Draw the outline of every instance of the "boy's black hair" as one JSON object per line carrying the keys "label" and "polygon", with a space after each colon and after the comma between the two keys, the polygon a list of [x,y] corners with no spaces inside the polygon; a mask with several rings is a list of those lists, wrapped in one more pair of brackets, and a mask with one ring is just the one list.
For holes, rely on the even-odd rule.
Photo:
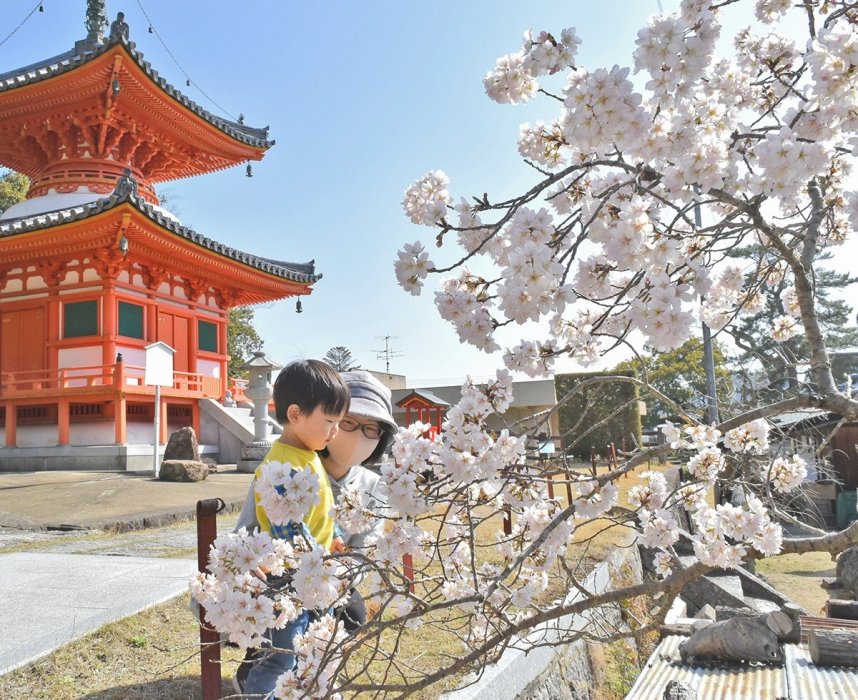
{"label": "boy's black hair", "polygon": [[295,404],[299,407],[301,413],[307,415],[315,411],[317,407],[322,406],[325,413],[332,415],[340,415],[346,411],[350,402],[350,390],[338,372],[325,362],[310,359],[294,361],[286,366],[279,374],[274,384],[273,393],[276,420],[284,426],[288,421],[287,412],[290,405]]}

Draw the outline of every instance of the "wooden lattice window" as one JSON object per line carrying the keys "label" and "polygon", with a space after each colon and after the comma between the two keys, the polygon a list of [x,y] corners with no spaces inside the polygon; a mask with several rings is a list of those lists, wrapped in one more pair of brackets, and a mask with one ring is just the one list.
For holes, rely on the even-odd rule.
{"label": "wooden lattice window", "polygon": [[198,320],[198,349],[204,351],[218,353],[218,329],[217,324],[208,321]]}
{"label": "wooden lattice window", "polygon": [[77,302],[67,302],[63,305],[64,313],[64,338],[98,335],[98,300],[93,300]]}
{"label": "wooden lattice window", "polygon": [[144,339],[144,307],[141,305],[123,301],[118,301],[118,329],[119,335],[140,339]]}

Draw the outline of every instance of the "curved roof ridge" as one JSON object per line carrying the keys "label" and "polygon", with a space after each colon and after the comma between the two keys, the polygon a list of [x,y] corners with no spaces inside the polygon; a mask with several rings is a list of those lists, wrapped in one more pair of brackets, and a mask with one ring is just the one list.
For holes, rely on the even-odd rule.
{"label": "curved roof ridge", "polygon": [[299,263],[273,260],[242,251],[209,238],[183,225],[159,212],[156,208],[134,193],[134,187],[125,187],[93,202],[10,220],[0,220],[0,238],[47,228],[57,225],[82,220],[114,208],[127,202],[159,226],[193,243],[225,257],[241,262],[261,271],[302,284],[312,284],[322,278],[321,274],[315,273],[315,262]]}

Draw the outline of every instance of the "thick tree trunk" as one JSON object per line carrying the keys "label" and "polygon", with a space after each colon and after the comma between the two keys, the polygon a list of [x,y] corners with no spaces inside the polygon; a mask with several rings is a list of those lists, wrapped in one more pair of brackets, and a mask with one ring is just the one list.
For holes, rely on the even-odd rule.
{"label": "thick tree trunk", "polygon": [[850,631],[834,630],[809,630],[808,635],[808,643],[812,661],[818,666],[858,666],[858,633]]}

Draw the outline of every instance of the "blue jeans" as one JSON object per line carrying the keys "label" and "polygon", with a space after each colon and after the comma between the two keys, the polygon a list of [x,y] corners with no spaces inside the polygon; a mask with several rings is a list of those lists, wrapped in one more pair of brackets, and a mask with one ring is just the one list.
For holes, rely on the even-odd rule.
{"label": "blue jeans", "polygon": [[311,620],[311,614],[304,610],[295,620],[282,629],[269,629],[265,635],[266,641],[262,651],[264,655],[259,661],[255,662],[248,675],[243,690],[243,695],[268,697],[274,689],[277,680],[280,675],[295,668],[297,664],[297,657],[290,651],[294,649],[294,641],[295,637],[306,632]]}

